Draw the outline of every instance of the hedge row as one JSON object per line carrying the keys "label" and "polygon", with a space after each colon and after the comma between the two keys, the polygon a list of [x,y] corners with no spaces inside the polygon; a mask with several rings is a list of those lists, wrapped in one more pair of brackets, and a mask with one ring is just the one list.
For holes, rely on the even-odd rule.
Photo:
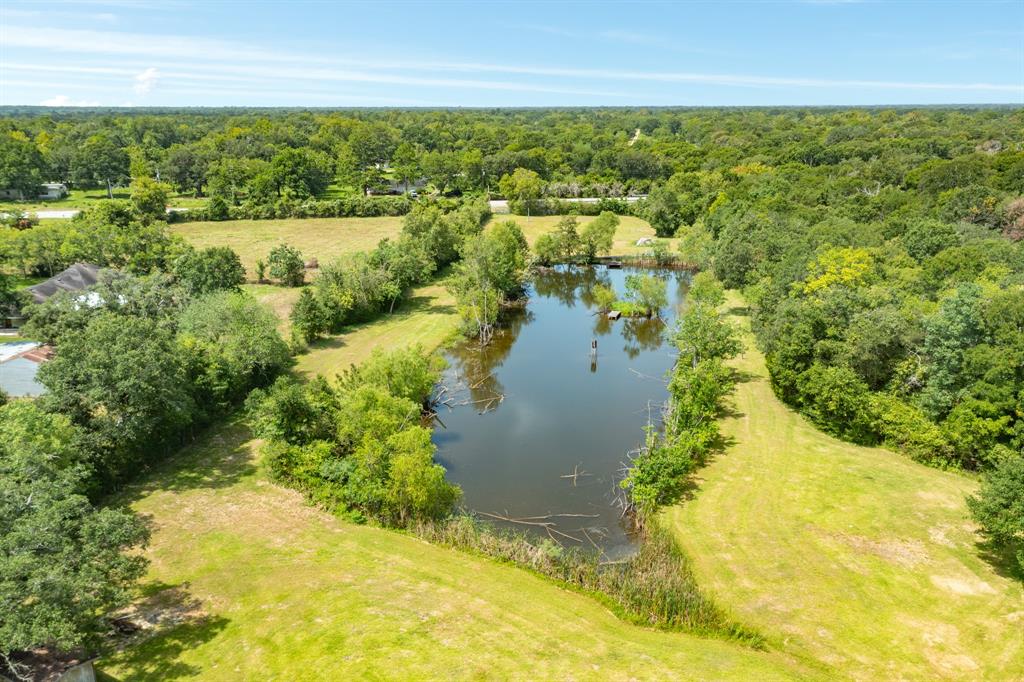
{"label": "hedge row", "polygon": [[[617,198],[603,198],[595,202],[588,202],[551,198],[547,198],[531,203],[529,212],[533,215],[566,215],[595,216],[606,211],[619,215],[636,216],[642,215],[643,201],[630,202],[625,199]],[[509,205],[511,213],[518,215],[527,215],[527,205],[523,202],[510,200]]]}
{"label": "hedge row", "polygon": [[170,214],[170,222],[183,222],[233,220],[252,220],[298,218],[387,217],[403,216],[411,210],[413,201],[406,197],[356,197],[326,200],[298,201],[281,200],[273,204],[245,204],[238,206],[217,205],[213,202],[205,207]]}

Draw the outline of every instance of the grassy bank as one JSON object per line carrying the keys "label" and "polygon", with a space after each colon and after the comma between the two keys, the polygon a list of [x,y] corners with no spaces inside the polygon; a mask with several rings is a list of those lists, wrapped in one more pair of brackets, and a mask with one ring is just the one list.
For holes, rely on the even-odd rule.
{"label": "grassy bank", "polygon": [[[645,220],[631,216],[620,216],[620,223],[615,235],[611,255],[635,255],[650,249],[645,246],[636,246],[636,241],[642,238],[655,238],[654,229]],[[531,247],[539,236],[555,229],[558,223],[564,216],[536,216],[528,218],[524,216],[510,215],[496,215],[492,218],[492,222],[513,220],[521,227]],[[590,216],[578,216],[579,228],[595,218]],[[675,240],[669,240],[671,249],[675,249]]]}
{"label": "grassy bank", "polygon": [[299,249],[305,259],[316,258],[323,264],[346,253],[373,249],[385,237],[397,237],[401,230],[402,217],[380,217],[375,218],[321,218],[266,220],[248,220],[180,223],[170,226],[173,232],[180,235],[196,247],[227,246],[235,250],[246,268],[249,279],[255,279],[255,264],[257,260],[265,260],[271,248],[283,242]]}
{"label": "grassy bank", "polygon": [[440,281],[414,288],[408,297],[394,313],[385,315],[371,322],[351,327],[345,333],[314,342],[306,353],[297,358],[296,371],[307,379],[317,375],[331,376],[368,358],[374,348],[393,349],[418,343],[428,349],[436,348],[455,333],[458,321],[454,298]]}
{"label": "grassy bank", "polygon": [[815,657],[857,679],[1024,679],[1024,586],[1011,575],[1011,564],[984,554],[963,501],[975,484],[968,478],[927,468],[888,450],[855,446],[826,436],[774,398],[761,354],[754,348],[740,299],[733,297],[735,317],[745,328],[746,352],[733,363],[744,376],[736,391],[734,415],[724,420],[721,431],[732,445],[700,472],[693,499],[667,511],[664,517],[691,558],[699,582],[724,606],[789,652]]}
{"label": "grassy bank", "polygon": [[[126,493],[133,507],[152,521],[153,539],[147,552],[152,562],[142,609],[150,620],[162,622],[157,635],[98,662],[105,680],[166,679],[467,679],[810,679],[818,672],[790,657],[754,651],[740,644],[642,628],[621,621],[600,602],[512,566],[438,546],[396,532],[345,523],[306,505],[299,493],[271,484],[259,470],[256,444],[244,423],[236,422],[213,429],[194,446]],[[417,333],[425,346],[447,334],[450,312],[441,296],[342,336],[339,349],[315,348],[304,359],[306,369],[362,359],[374,348],[404,345]]]}

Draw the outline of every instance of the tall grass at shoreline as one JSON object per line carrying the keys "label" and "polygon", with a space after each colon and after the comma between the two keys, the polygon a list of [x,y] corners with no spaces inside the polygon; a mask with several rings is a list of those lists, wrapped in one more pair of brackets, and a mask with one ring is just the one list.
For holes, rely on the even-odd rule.
{"label": "tall grass at shoreline", "polygon": [[412,533],[428,542],[505,561],[535,572],[600,599],[619,617],[634,624],[668,630],[678,630],[739,641],[756,649],[765,649],[764,637],[733,621],[701,591],[695,580],[688,559],[678,547],[670,534],[655,523],[647,524],[636,553],[619,561],[604,561],[598,552],[563,547],[552,540],[534,540],[524,533],[498,529],[469,515],[458,515],[441,522],[421,522],[410,527]]}

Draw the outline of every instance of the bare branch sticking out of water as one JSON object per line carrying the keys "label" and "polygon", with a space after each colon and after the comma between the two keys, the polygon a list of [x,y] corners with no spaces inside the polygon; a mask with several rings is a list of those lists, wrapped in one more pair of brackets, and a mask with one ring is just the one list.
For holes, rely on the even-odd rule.
{"label": "bare branch sticking out of water", "polygon": [[576,487],[579,476],[590,476],[591,474],[581,469],[579,464],[575,464],[573,473],[569,474],[561,475],[560,478],[567,479],[571,479],[573,487]]}

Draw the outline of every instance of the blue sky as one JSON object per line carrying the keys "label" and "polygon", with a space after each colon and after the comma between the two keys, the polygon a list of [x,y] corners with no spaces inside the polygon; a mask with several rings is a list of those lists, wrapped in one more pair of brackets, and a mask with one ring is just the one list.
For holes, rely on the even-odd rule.
{"label": "blue sky", "polygon": [[794,105],[854,104],[1024,103],[1024,0],[1001,2],[864,2],[836,0],[761,2],[307,2],[124,0],[25,3],[5,0],[0,5],[0,104],[50,104],[131,106],[310,106]]}

